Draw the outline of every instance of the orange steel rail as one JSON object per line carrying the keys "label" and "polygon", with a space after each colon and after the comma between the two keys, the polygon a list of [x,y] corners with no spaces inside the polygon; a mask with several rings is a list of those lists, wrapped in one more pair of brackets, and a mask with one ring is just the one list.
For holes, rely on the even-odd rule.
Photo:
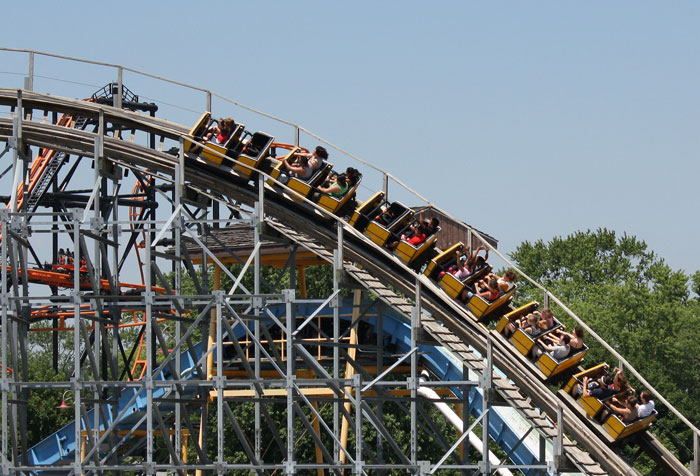
{"label": "orange steel rail", "polygon": [[[43,148],[42,152],[36,159],[32,161],[30,168],[29,184],[27,186],[27,190],[30,195],[41,177],[54,156],[56,152],[54,149]],[[17,210],[21,209],[23,203],[25,183],[21,182],[18,186],[17,193]],[[58,126],[73,127],[73,117],[68,115],[61,115],[57,123]],[[8,202],[6,208],[10,209],[12,204]]]}
{"label": "orange steel rail", "polygon": [[[27,270],[27,278],[30,283],[42,284],[64,288],[74,288],[74,265],[70,264],[65,265],[54,265],[52,270],[47,270],[39,268],[31,268]],[[146,286],[142,284],[124,282],[120,282],[118,286],[120,290],[124,288],[136,290],[145,290]],[[92,286],[88,278],[81,276],[80,283],[80,289],[91,290]],[[105,291],[110,289],[110,282],[106,279],[100,277],[99,284],[101,290]],[[162,287],[152,286],[152,290],[159,294],[164,294],[166,290]],[[18,278],[23,276],[23,270],[20,268],[17,269]],[[81,273],[87,273],[87,267],[80,267]],[[8,265],[8,271],[11,269]]]}

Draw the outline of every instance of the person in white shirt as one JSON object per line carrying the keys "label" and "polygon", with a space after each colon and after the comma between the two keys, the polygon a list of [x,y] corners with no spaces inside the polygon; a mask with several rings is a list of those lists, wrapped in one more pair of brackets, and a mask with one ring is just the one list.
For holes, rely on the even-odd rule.
{"label": "person in white shirt", "polygon": [[640,400],[641,402],[638,406],[638,418],[644,418],[650,416],[654,412],[655,406],[655,402],[651,398],[651,393],[647,390],[643,390],[640,394]]}
{"label": "person in white shirt", "polygon": [[555,360],[560,361],[566,358],[570,353],[571,349],[569,344],[570,342],[570,338],[568,334],[566,334],[561,336],[559,340],[558,345],[554,346],[546,344],[540,340],[539,345],[542,349],[541,351],[539,347],[535,347],[532,352],[535,352],[535,357],[540,357],[542,350],[548,352]]}

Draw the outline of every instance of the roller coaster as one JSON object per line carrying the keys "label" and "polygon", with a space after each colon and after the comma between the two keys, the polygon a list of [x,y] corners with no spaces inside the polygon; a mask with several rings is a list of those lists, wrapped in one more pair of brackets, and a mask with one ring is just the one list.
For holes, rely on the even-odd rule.
{"label": "roller coaster", "polygon": [[[122,73],[143,74],[117,65],[118,79],[84,101],[34,92],[34,61],[47,53],[3,49],[6,53],[27,54],[30,69],[23,88],[0,88],[0,139],[11,162],[3,175],[12,180],[6,209],[0,212],[2,343],[2,474],[85,474],[123,471],[221,474],[237,471],[261,474],[330,473],[387,474],[393,471],[424,475],[447,471],[510,474],[640,474],[620,450],[632,441],[654,464],[653,474],[698,475],[698,430],[655,390],[654,399],[694,432],[692,459],[683,461],[654,437],[652,424],[658,413],[629,422],[606,411],[606,402],[578,393],[584,377],[601,374],[607,366],[584,362],[587,346],[562,358],[536,351],[541,342],[517,323],[540,306],[536,301],[516,308],[511,304],[516,284],[485,298],[477,283],[492,270],[487,265],[460,280],[453,273],[462,252],[482,246],[500,257],[493,240],[429,203],[411,207],[388,198],[390,179],[399,184],[394,197],[411,192],[389,174],[380,170],[382,188],[363,200],[361,196],[371,165],[364,162],[345,193],[334,197],[317,191],[334,169],[326,160],[310,178],[282,180],[284,168],[301,150],[301,132],[339,152],[335,147],[292,123],[293,140],[285,142],[266,132],[248,130],[240,122],[222,144],[208,142],[203,135],[212,127],[212,96],[262,122],[271,117],[206,91],[206,111],[188,127],[155,117],[156,105],[142,102],[123,85]],[[69,382],[32,381],[27,375],[32,350],[27,334],[53,319],[48,331],[72,335],[73,371]],[[27,435],[27,399],[38,388],[72,393],[74,421],[32,446]],[[463,240],[439,245],[440,227],[431,228],[418,243],[406,239],[422,210],[457,224]],[[306,299],[304,266],[325,263],[333,268],[332,292],[324,299]],[[399,407],[409,428],[409,447],[400,446],[383,416],[388,407]],[[457,434],[441,434],[425,405],[445,403],[443,411],[457,415]],[[260,269],[268,260],[289,276],[286,289],[263,281]],[[482,430],[476,462],[464,443],[478,425]],[[426,460],[420,441],[444,449],[442,460]],[[654,389],[623,357],[601,342],[640,383]],[[243,401],[254,406],[253,422],[241,422],[237,408]],[[299,444],[305,436],[316,451],[310,461],[300,457]],[[124,347],[126,329],[140,329],[129,354]],[[543,289],[544,308],[553,302],[568,312],[565,304]],[[120,190],[129,175],[137,182],[130,195]],[[235,462],[224,457],[226,447],[239,448]],[[195,287],[192,293],[182,291],[186,273]],[[273,445],[280,457],[271,462],[265,448]],[[561,324],[556,320],[543,334],[559,332]],[[500,445],[502,456],[493,455],[491,443]],[[157,209],[168,208],[165,219],[156,217]],[[137,268],[143,282],[129,283],[132,279]],[[234,437],[227,439],[224,424],[233,428]],[[227,293],[221,286],[225,278],[233,284]],[[277,409],[285,416],[280,422],[271,415]],[[251,277],[253,290],[243,286],[245,277]]]}

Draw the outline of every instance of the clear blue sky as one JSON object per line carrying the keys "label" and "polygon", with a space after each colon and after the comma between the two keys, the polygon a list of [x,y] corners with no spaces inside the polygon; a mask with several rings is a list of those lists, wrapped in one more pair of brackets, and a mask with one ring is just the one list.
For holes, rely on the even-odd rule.
{"label": "clear blue sky", "polygon": [[[352,153],[393,173],[441,208],[500,239],[500,249],[509,253],[520,243],[600,227],[635,235],[677,269],[700,270],[700,205],[698,181],[700,173],[700,3],[688,1],[538,2],[295,1],[257,2],[57,2],[5,2],[2,46],[30,49],[119,64],[202,87],[303,126]],[[102,76],[57,64],[51,72],[44,63],[38,73],[101,86],[106,82]],[[177,97],[140,85],[131,89],[144,96],[177,103]],[[195,116],[162,110],[166,117],[187,123]],[[0,73],[0,86],[13,86],[16,76]],[[0,71],[18,71],[16,65],[5,62]],[[229,115],[226,110],[215,108],[215,115]]]}

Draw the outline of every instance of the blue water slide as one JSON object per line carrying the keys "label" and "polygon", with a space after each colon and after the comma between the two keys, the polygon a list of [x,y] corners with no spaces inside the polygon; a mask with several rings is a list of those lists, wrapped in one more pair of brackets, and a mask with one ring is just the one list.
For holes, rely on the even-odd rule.
{"label": "blue water slide", "polygon": [[[531,444],[518,444],[523,432],[514,425],[512,408],[491,407],[491,413],[489,417],[489,434],[505,452],[512,452],[511,457],[515,464],[522,465],[536,464],[538,460],[537,451],[533,449]],[[29,464],[41,466],[69,464],[75,458],[74,453],[76,449],[75,427],[73,422],[60,429],[34,446],[29,451]],[[147,397],[145,389],[138,389],[125,387],[116,403],[105,404],[105,412],[108,416],[107,422],[100,418],[100,429],[103,430],[112,424],[112,406],[116,404],[117,414],[117,429],[131,429],[146,413]],[[382,320],[378,319],[378,315],[374,310],[363,314],[362,321],[376,330],[377,323],[381,322],[386,342],[395,346],[396,351],[406,353],[411,349],[411,328],[404,316],[385,306],[381,306]],[[421,357],[421,364],[443,381],[455,381],[468,380],[462,376],[462,364],[443,348],[429,345],[420,345],[418,350]],[[203,343],[198,343],[192,351],[184,351],[181,355],[182,379],[194,379],[198,373],[194,371],[195,364],[203,354]],[[482,393],[477,387],[472,387],[469,396],[469,411],[477,419],[482,414]],[[297,317],[310,316],[318,307],[312,303],[297,304]],[[343,302],[339,312],[341,320],[350,320],[353,312],[349,302]],[[153,392],[153,399],[163,398],[171,389],[157,386]],[[286,310],[283,305],[267,307],[274,314],[281,317]],[[153,378],[157,380],[169,380],[173,377],[167,372],[160,371]],[[87,413],[90,428],[94,427],[95,419],[94,408]],[[242,326],[233,326],[237,338],[243,337],[244,331]],[[194,394],[198,391],[195,387],[184,386],[185,395]],[[451,389],[458,398],[462,398],[461,389]],[[332,314],[332,309],[328,308],[319,313],[323,315]],[[82,429],[85,429],[85,421],[81,421]],[[141,423],[141,429],[145,428],[145,423]]]}

